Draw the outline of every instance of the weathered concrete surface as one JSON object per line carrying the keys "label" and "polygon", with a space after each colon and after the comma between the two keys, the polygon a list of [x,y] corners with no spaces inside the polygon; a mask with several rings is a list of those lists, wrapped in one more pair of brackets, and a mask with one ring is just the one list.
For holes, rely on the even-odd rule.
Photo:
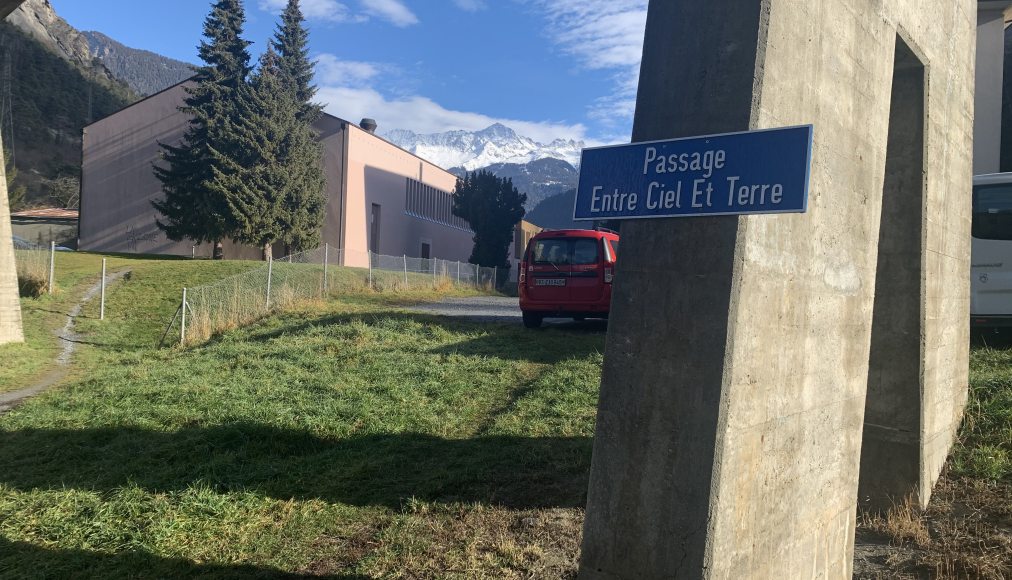
{"label": "weathered concrete surface", "polygon": [[626,222],[605,360],[581,566],[581,578],[850,578],[865,402],[868,386],[883,192],[886,180],[894,58],[899,37],[926,67],[921,217],[902,231],[918,231],[920,271],[882,271],[883,276],[916,276],[916,376],[905,386],[922,394],[916,420],[916,467],[900,485],[926,499],[944,461],[965,403],[968,365],[969,243],[976,4],[969,0],[764,0],[755,2],[655,0],[650,5],[634,140],[812,123],[816,127],[810,204],[808,214]]}
{"label": "weathered concrete surface", "polygon": [[861,460],[859,496],[863,508],[883,509],[916,491],[920,483],[921,349],[922,259],[923,221],[924,67],[918,58],[901,39],[897,44],[893,78],[886,162],[878,243],[878,257]]}
{"label": "weathered concrete surface", "polygon": [[24,341],[16,266],[14,256],[10,211],[5,170],[6,165],[3,151],[2,142],[0,142],[0,344]]}
{"label": "weathered concrete surface", "polygon": [[[5,172],[6,163],[4,158],[2,144],[0,144],[0,344],[24,341],[17,279],[13,251],[13,244],[10,217],[10,211]],[[6,18],[17,6],[21,4],[23,0],[0,0],[0,19]]]}

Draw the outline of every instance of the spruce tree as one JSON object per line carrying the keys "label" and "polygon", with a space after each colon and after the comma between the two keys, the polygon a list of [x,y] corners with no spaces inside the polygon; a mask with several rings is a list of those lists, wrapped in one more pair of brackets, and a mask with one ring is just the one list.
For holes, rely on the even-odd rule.
{"label": "spruce tree", "polygon": [[226,200],[231,237],[238,242],[263,248],[264,258],[272,257],[272,244],[279,241],[298,250],[319,245],[324,203],[324,179],[320,165],[322,151],[315,133],[310,126],[300,119],[300,105],[282,85],[279,60],[272,47],[262,57],[260,67],[249,86],[240,90],[236,116],[230,119],[227,127],[229,137],[225,149],[232,154],[213,153],[214,178],[211,182],[211,191]]}
{"label": "spruce tree", "polygon": [[309,59],[309,37],[299,0],[289,0],[276,31],[272,46],[279,56],[279,69],[282,84],[294,93],[294,98],[302,104],[300,118],[310,123],[315,122],[322,112],[322,107],[312,102],[317,92],[317,88],[311,84],[314,75],[313,64]]}
{"label": "spruce tree", "polygon": [[290,250],[302,250],[319,246],[326,204],[325,190],[326,184],[322,166],[323,152],[313,125],[322,115],[322,107],[312,101],[318,89],[312,85],[313,64],[309,59],[308,41],[309,35],[298,0],[289,0],[270,46],[278,53],[277,64],[278,78],[297,108],[297,124],[285,146],[286,173],[290,183],[286,193],[281,219],[284,233],[282,240]]}
{"label": "spruce tree", "polygon": [[213,178],[209,182],[209,190],[214,196],[224,200],[227,207],[226,221],[229,225],[230,236],[237,242],[262,247],[264,260],[272,257],[271,246],[282,237],[281,218],[284,197],[284,163],[280,154],[281,144],[287,138],[291,123],[284,123],[286,117],[293,117],[292,100],[287,97],[279,82],[275,55],[270,48],[262,57],[259,71],[253,75],[250,83],[239,88],[235,104],[235,115],[226,118],[227,140],[211,150]]}
{"label": "spruce tree", "polygon": [[204,37],[199,48],[199,55],[204,65],[196,69],[193,86],[186,89],[188,95],[180,111],[189,115],[189,125],[180,145],[162,144],[162,163],[154,168],[155,174],[162,184],[164,199],[152,203],[164,219],[156,222],[171,240],[189,239],[198,243],[219,241],[231,235],[228,206],[221,194],[221,171],[215,171],[214,164],[235,154],[229,147],[227,128],[236,114],[239,91],[245,87],[250,70],[249,43],[242,38],[245,13],[241,0],[218,0],[212,4],[212,9],[204,24]]}
{"label": "spruce tree", "polygon": [[527,200],[527,195],[518,191],[509,178],[500,178],[485,170],[467,174],[458,180],[453,196],[453,214],[467,220],[475,234],[474,239],[474,247],[470,258],[470,262],[489,267],[495,267],[508,270],[511,266],[508,254],[509,246],[512,241],[515,226],[525,215],[524,205]]}

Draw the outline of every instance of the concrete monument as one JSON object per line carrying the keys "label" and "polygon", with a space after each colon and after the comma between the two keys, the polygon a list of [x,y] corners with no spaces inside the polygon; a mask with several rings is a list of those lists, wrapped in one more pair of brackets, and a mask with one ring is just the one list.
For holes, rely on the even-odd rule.
{"label": "concrete monument", "polygon": [[[2,145],[0,143],[0,344],[24,341],[16,268],[14,257],[10,211],[5,171],[5,162]],[[20,0],[0,0],[0,19],[4,18],[20,4]]]}
{"label": "concrete monument", "polygon": [[651,0],[633,138],[634,142],[807,124],[815,125],[809,208],[804,214],[625,221],[622,227],[623,257],[616,280],[604,368],[581,560],[580,578],[851,578],[856,505],[860,499],[875,507],[911,495],[925,505],[946,457],[965,405],[968,367],[968,294],[976,4],[971,0],[710,0]]}

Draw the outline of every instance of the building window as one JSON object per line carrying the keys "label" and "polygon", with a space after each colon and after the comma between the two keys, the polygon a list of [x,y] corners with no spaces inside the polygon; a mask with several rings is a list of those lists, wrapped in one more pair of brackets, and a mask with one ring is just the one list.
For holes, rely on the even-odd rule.
{"label": "building window", "polygon": [[427,241],[423,241],[421,244],[421,259],[431,259],[431,243]]}
{"label": "building window", "polygon": [[466,220],[453,215],[452,211],[453,201],[452,193],[438,189],[416,180],[407,177],[405,200],[405,211],[408,215],[440,224],[446,226],[467,231],[472,231]]}
{"label": "building window", "polygon": [[381,206],[378,204],[372,204],[371,209],[371,213],[369,247],[370,251],[377,254],[379,253],[380,230],[381,224]]}

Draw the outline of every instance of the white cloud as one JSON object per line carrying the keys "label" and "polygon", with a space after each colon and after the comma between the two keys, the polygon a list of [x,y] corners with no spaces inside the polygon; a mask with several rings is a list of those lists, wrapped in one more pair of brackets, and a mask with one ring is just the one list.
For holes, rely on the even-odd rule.
{"label": "white cloud", "polygon": [[[389,22],[399,27],[406,27],[419,23],[418,17],[400,0],[359,0],[360,12],[355,12],[344,2],[336,0],[301,0],[301,6],[303,13],[307,19],[312,20],[341,23],[348,22],[358,23],[367,21],[372,16]],[[259,0],[259,6],[261,10],[276,12],[283,10],[287,4],[288,0]]]}
{"label": "white cloud", "polygon": [[381,66],[374,63],[342,60],[331,54],[324,53],[316,56],[316,82],[324,86],[338,86],[359,87],[363,86],[380,74]]}
{"label": "white cloud", "polygon": [[630,121],[634,113],[640,63],[642,54],[648,0],[519,0],[535,7],[547,17],[545,32],[563,52],[574,57],[583,69],[615,72],[612,77],[613,89],[610,94],[597,100],[590,108],[590,116],[607,124],[622,124]]}
{"label": "white cloud", "polygon": [[[334,22],[345,22],[362,20],[354,16],[346,5],[336,0],[302,0],[300,5],[304,15],[307,19]],[[262,10],[274,12],[283,10],[287,4],[287,0],[260,0],[259,5]]]}
{"label": "white cloud", "polygon": [[400,0],[361,0],[362,7],[367,14],[387,20],[396,26],[401,27],[405,27],[417,24],[419,21],[416,15]]}
{"label": "white cloud", "polygon": [[475,12],[486,9],[488,7],[485,0],[453,0],[454,4],[459,8],[469,12]]}
{"label": "white cloud", "polygon": [[388,98],[371,87],[321,86],[316,99],[325,104],[327,112],[351,122],[367,117],[376,119],[380,125],[379,132],[383,133],[392,129],[406,129],[420,134],[437,133],[453,130],[478,131],[498,122],[511,127],[520,134],[546,144],[560,138],[587,141],[585,125],[579,124],[570,124],[551,122],[536,122],[497,118],[478,113],[450,110],[426,97],[416,95],[398,98]]}

